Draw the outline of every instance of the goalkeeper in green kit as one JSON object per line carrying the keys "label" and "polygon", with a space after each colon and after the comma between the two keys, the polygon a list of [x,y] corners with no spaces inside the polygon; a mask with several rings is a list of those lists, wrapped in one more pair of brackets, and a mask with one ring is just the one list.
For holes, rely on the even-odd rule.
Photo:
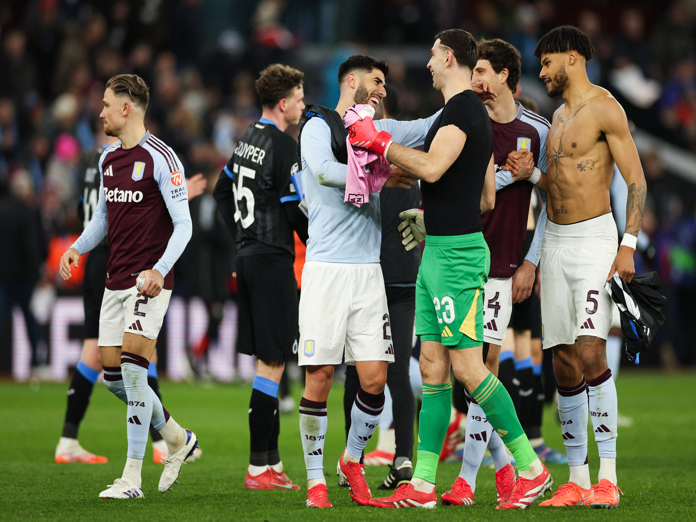
{"label": "goalkeeper in green kit", "polygon": [[[493,136],[489,117],[483,104],[471,87],[471,75],[478,58],[477,43],[468,32],[452,28],[437,35],[428,65],[433,77],[433,85],[444,95],[445,107],[430,129],[422,152],[394,144],[387,132],[377,132],[370,118],[362,119],[349,128],[351,144],[381,154],[393,164],[420,179],[424,211],[406,211],[407,221],[400,226],[406,247],[417,245],[427,230],[426,245],[418,275],[416,291],[416,330],[421,339],[420,367],[423,378],[423,401],[420,417],[417,462],[412,481],[400,487],[389,497],[372,500],[372,505],[386,508],[419,507],[433,508],[437,502],[435,483],[439,454],[449,422],[451,403],[450,369],[484,411],[487,417],[517,461],[519,476],[509,497],[497,509],[524,509],[551,489],[552,479],[546,467],[540,462],[522,429],[509,394],[483,363],[483,290],[490,266],[490,254],[482,233],[481,213],[493,208],[495,200],[495,170],[493,162]],[[451,504],[447,492],[441,499],[443,504]],[[485,86],[476,86],[481,95],[487,95]]]}

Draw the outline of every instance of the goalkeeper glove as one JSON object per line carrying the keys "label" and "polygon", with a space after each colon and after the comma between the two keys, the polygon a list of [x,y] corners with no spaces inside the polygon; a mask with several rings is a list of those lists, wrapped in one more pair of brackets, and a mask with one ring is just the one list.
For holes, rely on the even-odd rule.
{"label": "goalkeeper glove", "polygon": [[410,209],[400,213],[399,217],[405,220],[399,224],[397,228],[402,238],[402,244],[407,252],[420,244],[426,238],[426,231],[424,221],[423,212],[419,209]]}
{"label": "goalkeeper glove", "polygon": [[385,131],[378,132],[374,125],[373,119],[374,113],[374,108],[368,105],[361,109],[358,114],[361,118],[348,127],[349,135],[349,141],[352,146],[368,149],[376,153],[385,158],[393,136]]}

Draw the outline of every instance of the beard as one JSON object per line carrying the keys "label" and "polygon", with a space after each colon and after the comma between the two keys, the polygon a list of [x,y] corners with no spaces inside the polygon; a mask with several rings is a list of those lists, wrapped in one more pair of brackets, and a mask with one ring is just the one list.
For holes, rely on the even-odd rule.
{"label": "beard", "polygon": [[356,91],[354,96],[354,100],[356,104],[365,104],[369,103],[370,93],[364,85],[360,84]]}
{"label": "beard", "polygon": [[550,85],[551,89],[548,93],[549,97],[555,97],[562,94],[564,91],[568,82],[568,77],[566,72],[565,63],[552,79]]}

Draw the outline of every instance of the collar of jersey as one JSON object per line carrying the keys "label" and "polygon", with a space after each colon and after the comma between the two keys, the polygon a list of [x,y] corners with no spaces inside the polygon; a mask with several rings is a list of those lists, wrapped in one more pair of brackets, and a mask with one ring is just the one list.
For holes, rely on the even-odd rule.
{"label": "collar of jersey", "polygon": [[277,127],[279,126],[276,123],[271,120],[265,118],[261,118],[259,121],[260,123],[267,124],[271,124]]}

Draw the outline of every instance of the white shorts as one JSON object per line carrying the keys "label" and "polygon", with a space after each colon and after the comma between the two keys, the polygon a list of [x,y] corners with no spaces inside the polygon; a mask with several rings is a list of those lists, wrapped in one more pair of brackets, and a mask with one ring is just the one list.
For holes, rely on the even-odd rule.
{"label": "white shorts", "polygon": [[138,295],[135,287],[125,290],[105,290],[100,312],[98,346],[122,346],[125,332],[143,336],[151,340],[157,338],[167,311],[172,291],[163,289],[157,297],[153,298]]}
{"label": "white shorts", "polygon": [[579,336],[584,335],[606,339],[611,326],[613,302],[604,285],[618,250],[618,238],[617,229],[613,215],[609,213],[592,219],[569,225],[558,225],[548,220],[541,249],[541,283],[542,335],[544,348],[573,344]]}
{"label": "white shorts", "polygon": [[358,361],[394,361],[394,355],[383,275],[379,264],[350,264],[310,261],[304,264],[302,279],[302,289],[299,308],[300,341],[298,348],[298,365],[339,365],[344,359],[348,365]]}
{"label": "white shorts", "polygon": [[484,305],[483,309],[484,337],[484,342],[496,345],[501,346],[509,324],[512,312],[512,278],[489,278],[484,287]]}

